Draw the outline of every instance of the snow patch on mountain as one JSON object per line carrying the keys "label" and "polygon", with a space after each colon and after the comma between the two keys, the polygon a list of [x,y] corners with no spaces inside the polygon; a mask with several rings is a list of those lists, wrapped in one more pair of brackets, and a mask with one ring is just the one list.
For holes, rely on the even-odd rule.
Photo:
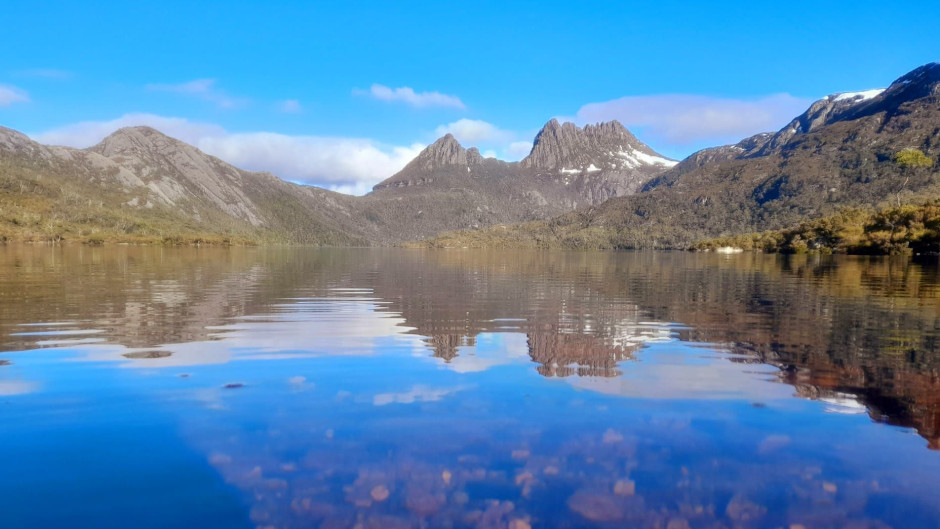
{"label": "snow patch on mountain", "polygon": [[642,165],[659,165],[670,168],[679,163],[677,161],[645,153],[635,149],[625,150],[621,149],[618,153],[611,152],[610,155],[619,157],[624,159],[624,162],[627,167],[638,167]]}
{"label": "snow patch on mountain", "polygon": [[885,89],[875,89],[856,92],[848,92],[837,94],[833,97],[832,101],[836,102],[850,100],[857,102],[859,102],[874,98],[884,92]]}

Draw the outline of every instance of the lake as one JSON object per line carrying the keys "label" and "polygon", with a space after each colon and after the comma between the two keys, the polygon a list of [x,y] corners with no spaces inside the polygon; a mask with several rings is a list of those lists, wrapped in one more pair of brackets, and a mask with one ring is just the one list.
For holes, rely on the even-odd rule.
{"label": "lake", "polygon": [[661,528],[940,528],[940,272],[936,260],[641,252],[433,251],[378,249],[80,247],[0,246],[0,526],[14,528],[76,527],[323,528],[507,528],[646,527]]}

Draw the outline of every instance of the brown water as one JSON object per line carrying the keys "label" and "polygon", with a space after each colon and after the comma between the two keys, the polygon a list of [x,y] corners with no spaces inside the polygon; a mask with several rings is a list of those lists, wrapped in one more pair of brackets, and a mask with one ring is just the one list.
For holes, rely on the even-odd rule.
{"label": "brown water", "polygon": [[601,253],[274,249],[53,248],[0,246],[0,526],[5,527],[529,527],[654,527],[666,529],[740,527],[940,527],[940,324],[940,278],[936,264],[903,260],[668,253]]}

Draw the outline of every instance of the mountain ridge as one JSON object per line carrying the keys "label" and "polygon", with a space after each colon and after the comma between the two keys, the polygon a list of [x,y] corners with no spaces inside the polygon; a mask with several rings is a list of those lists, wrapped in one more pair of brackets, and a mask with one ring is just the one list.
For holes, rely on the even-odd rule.
{"label": "mountain ridge", "polygon": [[[425,243],[429,245],[506,245],[602,248],[686,248],[700,240],[789,227],[803,221],[833,214],[843,207],[881,208],[899,201],[909,203],[940,198],[940,65],[931,62],[898,78],[882,91],[837,94],[820,99],[778,132],[759,134],[735,144],[700,150],[646,184],[640,193],[625,197],[616,197],[598,206],[569,213],[543,223],[503,227],[482,232],[449,234]],[[898,151],[911,148],[919,150],[934,162],[931,168],[910,171],[893,162]]]}
{"label": "mountain ridge", "polygon": [[940,148],[940,64],[930,62],[898,78],[885,89],[839,93],[821,98],[779,131],[754,135],[735,144],[701,150],[679,162],[661,156],[616,121],[579,126],[552,118],[539,130],[529,155],[517,163],[483,157],[477,148],[464,148],[452,134],[444,135],[366,196],[355,197],[284,181],[269,173],[245,171],[149,127],[123,127],[88,149],[41,145],[15,130],[0,127],[0,196],[8,206],[0,214],[0,238],[44,237],[48,240],[106,236],[115,239],[209,233],[260,241],[336,245],[388,244],[431,237],[447,231],[535,221],[551,228],[545,240],[557,245],[592,247],[679,247],[698,239],[784,227],[807,218],[823,216],[842,206],[874,207],[891,198],[940,197],[937,169],[902,172],[891,159],[902,148],[918,148],[935,160]]}
{"label": "mountain ridge", "polygon": [[[214,233],[238,234],[248,240],[337,245],[386,244],[428,236],[451,229],[483,227],[498,223],[544,219],[602,200],[617,193],[605,175],[540,174],[519,168],[521,164],[483,157],[475,147],[466,149],[449,133],[424,150],[402,170],[413,176],[384,192],[381,186],[365,197],[355,197],[281,180],[269,173],[245,171],[149,126],[122,127],[87,149],[43,145],[12,129],[0,129],[0,162],[8,165],[9,188],[22,187],[16,180],[54,181],[71,195],[99,204],[96,211],[79,214],[77,205],[62,207],[63,196],[54,189],[46,189],[50,203],[39,217],[58,210],[82,218],[77,236],[97,240],[104,232],[110,240],[140,240],[144,238],[166,238],[180,231],[191,234]],[[65,220],[51,223],[33,222],[31,233],[19,217],[8,219],[6,228],[0,217],[0,237],[16,239],[26,237],[60,239],[73,230]],[[136,216],[156,217],[159,230],[151,222],[121,221],[111,218]],[[90,217],[111,219],[112,227],[95,225]],[[28,202],[27,197],[11,194],[10,198],[20,203]],[[94,186],[107,188],[102,194]]]}

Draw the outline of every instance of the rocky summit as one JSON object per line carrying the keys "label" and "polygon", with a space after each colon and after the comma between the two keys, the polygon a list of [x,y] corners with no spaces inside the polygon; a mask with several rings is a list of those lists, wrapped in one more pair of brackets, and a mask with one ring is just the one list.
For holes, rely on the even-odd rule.
{"label": "rocky summit", "polygon": [[409,195],[466,187],[478,187],[474,181],[501,195],[500,185],[508,185],[535,210],[528,218],[536,218],[548,213],[560,213],[581,207],[599,204],[612,197],[633,194],[649,181],[677,163],[660,155],[639,140],[618,122],[614,121],[579,127],[570,122],[562,123],[552,118],[537,134],[530,154],[520,162],[509,163],[493,159],[484,159],[476,148],[464,149],[450,133],[436,141],[398,173],[374,187],[375,193],[398,188],[409,188]]}

